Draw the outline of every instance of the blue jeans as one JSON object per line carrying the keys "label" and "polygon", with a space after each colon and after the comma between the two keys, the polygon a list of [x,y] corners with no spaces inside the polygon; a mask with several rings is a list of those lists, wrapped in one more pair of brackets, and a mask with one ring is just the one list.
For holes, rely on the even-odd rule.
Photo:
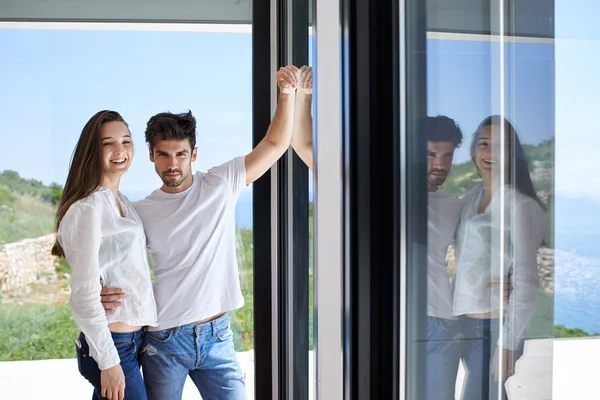
{"label": "blue jeans", "polygon": [[233,336],[227,314],[214,320],[200,324],[189,324],[164,330],[146,333],[147,344],[142,357],[142,367],[149,400],[177,400],[181,399],[186,378],[188,374],[205,400],[243,400],[247,399],[244,379],[233,344]]}
{"label": "blue jeans", "polygon": [[[139,331],[128,333],[122,333],[112,332],[111,334],[121,360],[120,364],[123,370],[126,385],[125,390],[125,399],[132,400],[147,400],[146,392],[140,369],[140,354],[143,348],[144,332],[141,328]],[[106,399],[101,396],[101,382],[100,377],[101,373],[97,363],[89,354],[89,347],[85,339],[85,335],[80,333],[76,350],[79,370],[82,376],[86,378],[92,385],[94,389],[92,396],[92,400]]]}
{"label": "blue jeans", "polygon": [[[507,395],[504,389],[504,383],[496,382],[491,374],[491,363],[493,354],[496,350],[499,333],[499,319],[479,319],[462,316],[460,319],[460,328],[463,338],[463,351],[462,355],[466,373],[463,385],[463,391],[462,400],[486,400],[507,399]],[[516,352],[516,358],[519,358],[523,352],[523,345]],[[500,398],[498,395],[498,385],[501,385],[502,391]]]}
{"label": "blue jeans", "polygon": [[427,337],[426,350],[427,354],[426,363],[426,394],[422,399],[433,400],[454,400],[455,396],[455,388],[460,356],[460,343],[457,337],[458,333],[458,320],[451,320],[427,316]]}

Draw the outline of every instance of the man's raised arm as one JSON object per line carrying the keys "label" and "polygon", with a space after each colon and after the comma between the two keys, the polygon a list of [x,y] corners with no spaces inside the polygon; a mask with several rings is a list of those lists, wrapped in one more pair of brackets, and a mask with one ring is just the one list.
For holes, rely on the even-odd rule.
{"label": "man's raised arm", "polygon": [[297,85],[298,68],[294,66],[287,66],[280,68],[276,75],[277,82],[280,92],[276,111],[266,134],[259,144],[245,157],[246,181],[246,186],[259,178],[276,163],[279,158],[283,155],[290,145],[292,133],[295,97]]}

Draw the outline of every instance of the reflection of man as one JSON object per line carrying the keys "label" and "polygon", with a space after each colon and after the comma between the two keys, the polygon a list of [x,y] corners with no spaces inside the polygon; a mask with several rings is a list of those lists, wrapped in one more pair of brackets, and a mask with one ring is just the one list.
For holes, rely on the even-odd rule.
{"label": "reflection of man", "polygon": [[428,281],[427,324],[426,399],[445,400],[454,399],[455,386],[460,355],[459,346],[456,338],[458,331],[457,320],[452,314],[452,289],[448,272],[446,258],[448,247],[454,243],[454,235],[459,222],[462,201],[451,196],[439,188],[445,181],[452,166],[454,151],[462,142],[462,132],[453,120],[444,116],[426,117],[425,124],[427,143],[428,225],[428,263],[427,267]]}
{"label": "reflection of man", "polygon": [[[190,376],[204,399],[246,399],[246,392],[242,372],[236,356],[227,312],[242,307],[244,301],[240,288],[236,252],[235,229],[235,208],[238,196],[242,189],[260,177],[277,161],[290,146],[298,71],[297,67],[283,67],[276,73],[280,94],[276,112],[264,139],[248,155],[236,158],[204,173],[191,171],[191,163],[197,158],[196,137],[196,122],[191,113],[181,114],[162,113],[154,116],[148,122],[146,136],[155,170],[163,182],[163,186],[135,205],[144,225],[156,280],[154,287],[158,313],[158,328],[148,327],[146,336],[147,342],[142,361],[144,378],[149,399],[165,400],[181,398],[186,376]],[[107,312],[113,305],[113,289],[104,291],[104,301]]]}

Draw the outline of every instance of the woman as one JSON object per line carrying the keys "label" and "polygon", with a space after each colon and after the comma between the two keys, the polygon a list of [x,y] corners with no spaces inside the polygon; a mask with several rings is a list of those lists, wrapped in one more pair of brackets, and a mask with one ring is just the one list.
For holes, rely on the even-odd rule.
{"label": "woman", "polygon": [[[133,146],[128,126],[120,115],[113,111],[100,111],[90,119],[83,129],[75,150],[56,218],[57,240],[52,250],[53,255],[66,258],[72,269],[71,302],[73,319],[82,332],[76,342],[79,371],[94,387],[93,399],[134,400],[147,398],[140,370],[140,355],[143,343],[143,325],[156,325],[157,318],[149,267],[146,254],[146,241],[141,221],[132,204],[118,190],[121,176],[127,172],[133,157]],[[107,316],[100,300],[101,278],[107,286],[122,287],[127,293],[122,305],[112,314]]]}
{"label": "woman", "polygon": [[[537,251],[545,236],[545,213],[543,205],[535,193],[524,151],[513,126],[506,120],[498,116],[491,116],[483,120],[475,132],[471,146],[471,156],[482,179],[465,197],[460,224],[457,231],[457,258],[454,303],[454,315],[460,316],[460,328],[464,337],[463,359],[466,370],[463,392],[463,400],[479,399],[484,400],[498,398],[498,386],[502,391],[502,398],[506,398],[503,383],[514,371],[515,362],[521,354],[526,329],[535,309],[538,282],[537,263]],[[491,286],[502,282],[510,277],[510,294],[506,297]]]}

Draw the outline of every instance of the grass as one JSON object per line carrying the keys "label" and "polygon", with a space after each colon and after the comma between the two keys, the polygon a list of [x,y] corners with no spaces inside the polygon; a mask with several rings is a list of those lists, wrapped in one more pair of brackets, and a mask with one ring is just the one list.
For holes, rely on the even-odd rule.
{"label": "grass", "polygon": [[20,305],[10,304],[2,304],[0,308],[0,355],[0,361],[33,360],[71,358],[75,358],[74,341],[79,331],[71,317],[71,308],[67,305],[49,305],[27,304]]}

